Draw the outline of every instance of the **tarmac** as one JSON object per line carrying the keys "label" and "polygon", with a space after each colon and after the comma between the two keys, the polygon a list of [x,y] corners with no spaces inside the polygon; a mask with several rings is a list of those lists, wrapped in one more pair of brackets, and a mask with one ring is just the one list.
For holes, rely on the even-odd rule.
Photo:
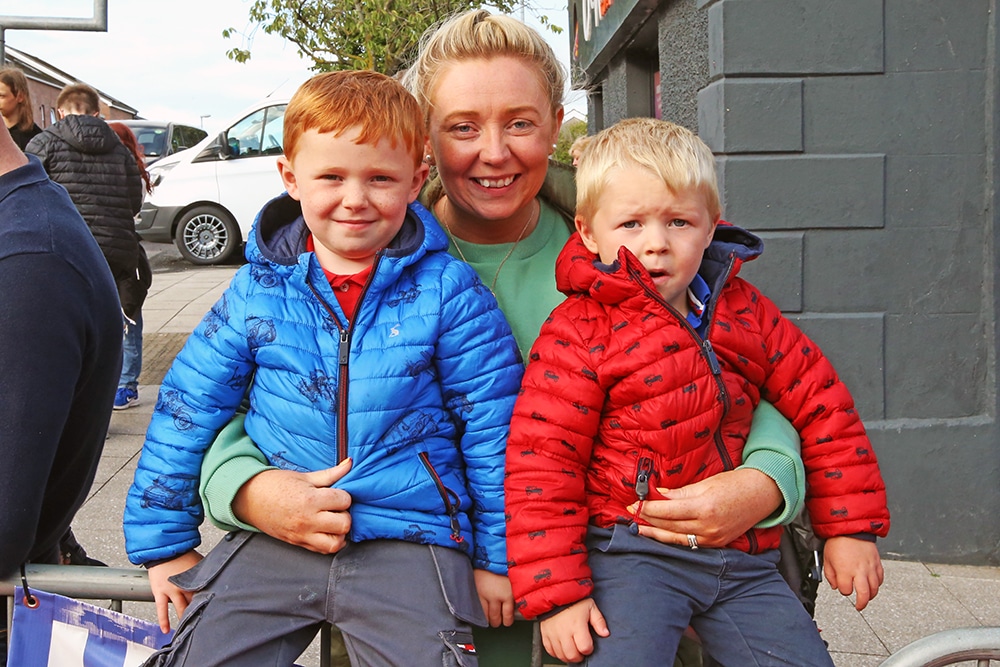
{"label": "tarmac", "polygon": [[[105,450],[89,497],[74,521],[74,531],[90,555],[116,567],[131,567],[125,556],[121,522],[125,496],[132,478],[163,374],[186,338],[225,289],[238,266],[192,268],[181,265],[153,243],[148,247],[154,268],[153,284],[143,308],[144,330],[144,368],[140,380],[140,406],[113,413]],[[951,565],[897,560],[885,560],[885,581],[877,596],[862,613],[855,610],[852,601],[822,584],[815,617],[837,667],[876,667],[891,654],[915,640],[938,631],[963,627],[1000,626],[1000,567]],[[125,603],[124,612],[144,618],[155,618],[151,603]],[[215,543],[223,534],[209,525],[202,528],[205,550]],[[316,645],[299,660],[302,665],[319,665]]]}

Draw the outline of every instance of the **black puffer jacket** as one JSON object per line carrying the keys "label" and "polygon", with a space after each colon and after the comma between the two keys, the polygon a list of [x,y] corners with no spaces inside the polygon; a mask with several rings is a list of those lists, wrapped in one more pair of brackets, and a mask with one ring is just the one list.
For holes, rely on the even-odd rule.
{"label": "black puffer jacket", "polygon": [[134,228],[134,218],[142,205],[142,185],[135,159],[106,122],[96,117],[83,115],[68,115],[62,120],[47,128],[28,143],[25,152],[38,156],[51,179],[65,188],[89,227],[117,279],[135,275],[140,251],[139,240]]}

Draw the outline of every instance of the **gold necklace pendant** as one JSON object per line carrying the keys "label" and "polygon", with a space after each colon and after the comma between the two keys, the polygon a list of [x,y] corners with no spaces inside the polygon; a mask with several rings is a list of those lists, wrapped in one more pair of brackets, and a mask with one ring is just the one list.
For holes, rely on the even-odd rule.
{"label": "gold necklace pendant", "polygon": [[[504,265],[513,254],[515,250],[524,237],[531,223],[540,217],[540,204],[537,198],[533,200],[534,206],[532,213],[528,217],[517,238],[499,264],[489,287],[490,291],[495,294],[495,288],[501,271]],[[444,215],[439,215],[438,218],[443,224],[449,238],[456,249],[461,259],[467,263],[470,263],[465,256],[458,242],[457,238],[452,231]]]}

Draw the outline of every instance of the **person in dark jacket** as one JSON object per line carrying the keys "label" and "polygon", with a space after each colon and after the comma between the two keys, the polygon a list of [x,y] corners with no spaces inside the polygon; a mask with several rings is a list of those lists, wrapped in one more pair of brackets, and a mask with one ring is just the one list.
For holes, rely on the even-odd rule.
{"label": "person in dark jacket", "polygon": [[121,361],[122,320],[113,279],[98,246],[66,192],[51,182],[37,159],[23,155],[4,126],[0,131],[0,281],[4,286],[0,294],[0,374],[0,508],[0,576],[9,576],[24,562],[59,563],[59,542],[90,489],[105,441]]}
{"label": "person in dark jacket", "polygon": [[[139,275],[142,253],[134,219],[142,205],[143,187],[135,158],[105,121],[100,118],[100,101],[95,90],[85,84],[74,84],[65,87],[56,100],[60,120],[32,139],[25,148],[26,152],[38,156],[52,180],[64,186],[95,237],[111,269],[123,304],[131,302],[131,290]],[[115,401],[116,410],[138,404],[137,385],[119,388]]]}

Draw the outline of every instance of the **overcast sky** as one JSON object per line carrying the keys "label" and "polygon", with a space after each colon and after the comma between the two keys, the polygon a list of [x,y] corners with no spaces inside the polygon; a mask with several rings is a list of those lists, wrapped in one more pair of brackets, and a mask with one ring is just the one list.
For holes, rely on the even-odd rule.
{"label": "overcast sky", "polygon": [[[108,32],[5,30],[5,44],[39,58],[138,110],[140,117],[184,122],[215,131],[246,107],[269,95],[288,96],[311,74],[306,61],[298,57],[294,45],[258,30],[250,39],[252,58],[246,65],[230,61],[224,53],[234,46],[246,46],[242,39],[223,39],[222,31],[230,27],[249,33],[248,14],[251,0],[108,0]],[[0,16],[91,17],[94,9],[94,0],[0,0]],[[534,1],[553,22],[566,26],[566,6],[556,0]],[[567,67],[570,53],[566,31],[548,38],[557,54]],[[586,113],[586,102],[582,93],[576,90],[568,96],[568,106]],[[524,18],[532,23],[530,11]]]}

